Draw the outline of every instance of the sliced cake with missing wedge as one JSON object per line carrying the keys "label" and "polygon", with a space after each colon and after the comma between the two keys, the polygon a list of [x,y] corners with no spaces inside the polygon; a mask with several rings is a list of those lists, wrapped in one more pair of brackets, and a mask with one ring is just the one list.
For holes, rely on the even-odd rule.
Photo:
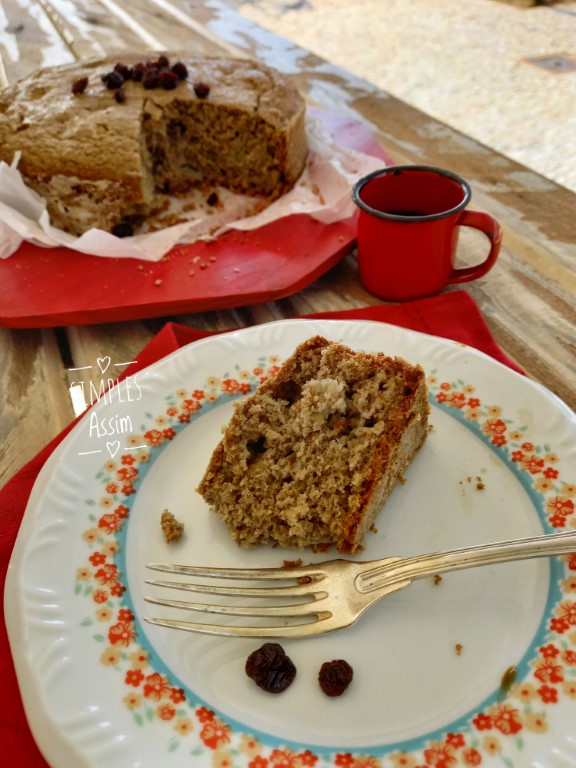
{"label": "sliced cake with missing wedge", "polygon": [[398,357],[357,352],[317,335],[298,346],[274,377],[261,384],[253,395],[238,403],[211,460],[197,491],[225,522],[234,540],[243,547],[269,542],[290,548],[335,546],[341,554],[356,554],[388,495],[427,437],[429,408],[424,370]]}

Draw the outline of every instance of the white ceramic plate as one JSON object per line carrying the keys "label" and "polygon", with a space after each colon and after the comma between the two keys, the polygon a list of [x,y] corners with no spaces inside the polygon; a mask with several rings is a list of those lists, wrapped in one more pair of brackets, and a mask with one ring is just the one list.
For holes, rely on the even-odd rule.
{"label": "white ceramic plate", "polygon": [[[151,766],[237,768],[364,768],[576,765],[573,721],[576,714],[576,557],[491,566],[418,582],[380,603],[349,630],[313,639],[282,642],[299,671],[293,685],[281,695],[265,694],[243,673],[246,658],[261,642],[199,636],[148,625],[142,617],[161,610],[144,604],[146,562],[161,561],[240,566],[280,565],[299,554],[269,547],[239,551],[218,517],[208,511],[195,489],[236,398],[251,390],[305,339],[317,333],[364,351],[382,350],[422,364],[428,374],[433,431],[407,472],[407,482],[394,490],[368,539],[362,559],[427,552],[573,528],[576,491],[576,419],[554,395],[477,351],[452,342],[377,323],[294,320],[265,325],[196,342],[152,366],[100,400],[49,459],[36,484],[17,541],[7,579],[6,618],[22,694],[33,732],[48,761],[57,768]],[[344,696],[333,700],[322,694],[316,678],[322,661],[343,657],[354,667],[354,680]],[[187,525],[183,541],[168,546],[160,533],[160,513],[166,507]],[[301,552],[306,561],[323,559]]]}

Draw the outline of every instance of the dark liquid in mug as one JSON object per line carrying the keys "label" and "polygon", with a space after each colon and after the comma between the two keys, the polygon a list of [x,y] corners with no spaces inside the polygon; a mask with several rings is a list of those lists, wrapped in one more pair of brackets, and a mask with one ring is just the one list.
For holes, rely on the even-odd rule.
{"label": "dark liquid in mug", "polygon": [[408,217],[421,217],[430,215],[429,213],[421,211],[405,210],[388,210],[383,212],[388,215]]}

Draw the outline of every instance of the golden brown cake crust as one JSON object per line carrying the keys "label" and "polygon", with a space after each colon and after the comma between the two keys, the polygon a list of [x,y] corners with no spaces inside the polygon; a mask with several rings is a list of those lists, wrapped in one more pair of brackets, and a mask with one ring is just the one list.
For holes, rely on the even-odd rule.
{"label": "golden brown cake crust", "polygon": [[[303,170],[307,152],[304,123],[305,103],[287,76],[256,62],[243,59],[196,57],[180,52],[166,54],[171,64],[182,61],[189,74],[172,90],[144,88],[141,82],[127,81],[122,88],[125,99],[121,104],[101,80],[118,62],[130,67],[159,55],[123,52],[103,59],[41,70],[0,92],[0,160],[11,163],[16,152],[21,152],[19,168],[28,184],[46,198],[53,223],[77,235],[92,225],[108,229],[127,216],[145,211],[154,191],[153,175],[157,186],[168,188],[175,178],[175,190],[191,185],[221,183],[234,191],[275,198],[291,187]],[[84,92],[74,95],[72,85],[85,77],[89,79]],[[181,168],[175,158],[164,159],[174,146],[174,155],[185,158]],[[250,138],[257,135],[260,145]]]}
{"label": "golden brown cake crust", "polygon": [[424,370],[397,357],[357,352],[317,335],[300,345],[274,377],[261,385],[255,394],[238,404],[197,490],[224,520],[236,542],[245,547],[270,541],[293,548],[334,544],[340,553],[357,553],[385,500],[427,437],[428,404]]}

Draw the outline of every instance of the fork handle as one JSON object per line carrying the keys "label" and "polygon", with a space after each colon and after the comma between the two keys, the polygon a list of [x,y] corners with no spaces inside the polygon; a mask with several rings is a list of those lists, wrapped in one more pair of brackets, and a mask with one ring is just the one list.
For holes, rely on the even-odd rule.
{"label": "fork handle", "polygon": [[504,541],[406,558],[372,561],[371,567],[356,577],[356,587],[362,592],[368,592],[376,589],[380,586],[389,585],[398,581],[409,581],[443,573],[486,565],[564,554],[576,553],[576,532],[565,532],[560,534],[544,535]]}

